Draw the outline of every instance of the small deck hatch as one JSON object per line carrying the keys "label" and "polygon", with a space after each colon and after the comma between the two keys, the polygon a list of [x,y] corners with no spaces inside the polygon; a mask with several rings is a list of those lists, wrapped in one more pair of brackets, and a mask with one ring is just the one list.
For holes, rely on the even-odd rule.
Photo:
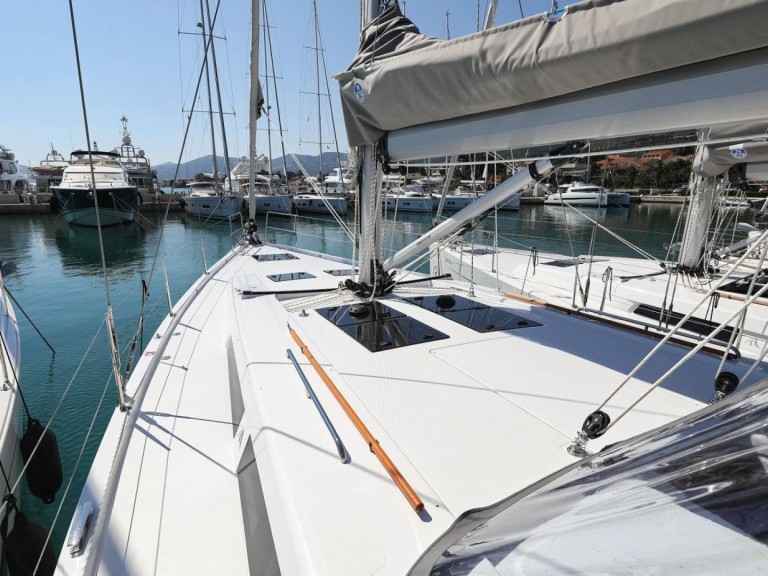
{"label": "small deck hatch", "polygon": [[376,301],[356,303],[348,305],[317,309],[317,313],[324,317],[373,353],[411,345],[448,338],[445,334],[380,302]]}
{"label": "small deck hatch", "polygon": [[299,280],[315,278],[315,276],[307,272],[293,272],[269,275],[266,277],[275,282],[279,282],[295,280]]}
{"label": "small deck hatch", "polygon": [[323,271],[326,273],[335,276],[339,277],[344,276],[351,276],[353,272],[352,269],[347,268],[347,269],[325,270]]}
{"label": "small deck hatch", "polygon": [[[541,262],[542,265],[546,265],[556,267],[565,268],[574,266],[578,264],[588,264],[590,260],[586,257],[581,256],[576,259],[570,258]],[[606,262],[609,260],[597,258],[593,258],[592,262]]]}
{"label": "small deck hatch", "polygon": [[404,298],[409,302],[438,314],[478,332],[486,332],[526,328],[540,326],[540,323],[527,319],[514,313],[509,308],[495,307],[460,296],[444,294],[444,295]]}
{"label": "small deck hatch", "polygon": [[295,255],[288,253],[271,253],[269,254],[257,254],[253,256],[258,262],[275,261],[288,260],[299,259]]}

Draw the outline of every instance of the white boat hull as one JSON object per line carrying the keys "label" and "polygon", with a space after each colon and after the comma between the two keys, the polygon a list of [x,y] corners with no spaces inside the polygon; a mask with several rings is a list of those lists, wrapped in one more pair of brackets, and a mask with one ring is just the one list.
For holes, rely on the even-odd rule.
{"label": "white boat hull", "polygon": [[391,212],[397,211],[404,212],[431,213],[433,209],[433,202],[431,197],[419,197],[399,196],[397,197],[385,197],[382,201],[383,206],[386,211]]}
{"label": "white boat hull", "polygon": [[[443,210],[448,211],[458,211],[469,205],[475,200],[475,196],[453,195],[450,194],[445,197],[445,201],[443,206]],[[436,194],[432,196],[433,205],[433,209],[437,210],[439,206],[441,197]]]}
{"label": "white boat hull", "polygon": [[335,197],[305,196],[301,195],[293,198],[293,205],[298,213],[331,214],[333,211],[341,215],[346,214],[348,207],[348,203],[345,198]]}
{"label": "white boat hull", "polygon": [[293,209],[292,198],[286,195],[255,195],[255,211],[258,213],[270,213],[291,214]]}
{"label": "white boat hull", "polygon": [[184,209],[187,214],[200,218],[205,218],[227,220],[235,219],[240,217],[243,202],[243,198],[236,196],[188,196],[184,198]]}
{"label": "white boat hull", "polygon": [[567,193],[562,195],[556,193],[549,196],[545,199],[544,204],[558,206],[567,205],[585,207],[605,207],[608,203],[607,194],[580,194],[569,196]]}

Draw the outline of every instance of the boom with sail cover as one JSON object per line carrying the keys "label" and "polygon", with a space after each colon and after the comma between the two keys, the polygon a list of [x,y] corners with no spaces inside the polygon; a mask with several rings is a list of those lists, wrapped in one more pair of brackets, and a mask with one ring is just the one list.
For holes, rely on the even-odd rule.
{"label": "boom with sail cover", "polygon": [[389,158],[401,160],[559,142],[694,128],[729,121],[751,121],[764,117],[768,88],[768,66],[766,62],[768,3],[761,0],[730,0],[707,4],[696,0],[591,0],[569,6],[564,18],[554,23],[539,15],[447,42],[423,35],[393,4],[364,29],[359,53],[345,72],[338,74],[348,139],[352,146],[376,142],[387,133]]}

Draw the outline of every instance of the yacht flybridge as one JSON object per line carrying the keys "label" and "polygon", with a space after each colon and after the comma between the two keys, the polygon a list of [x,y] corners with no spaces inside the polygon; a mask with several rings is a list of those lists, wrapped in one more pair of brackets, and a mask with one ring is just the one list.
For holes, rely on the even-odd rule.
{"label": "yacht flybridge", "polygon": [[[754,523],[736,521],[711,503],[719,495],[736,497],[741,486],[708,480],[706,472],[730,467],[729,449],[750,460],[749,487],[765,493],[764,428],[713,437],[698,459],[699,436],[711,420],[730,415],[728,426],[754,426],[762,405],[732,394],[766,377],[763,367],[710,340],[676,343],[566,313],[492,289],[409,271],[433,243],[453,237],[474,219],[583,149],[576,140],[707,126],[711,123],[751,120],[764,114],[768,83],[767,3],[755,0],[703,4],[694,0],[594,0],[452,41],[423,37],[395,4],[362,3],[371,20],[363,30],[360,53],[339,77],[349,140],[357,148],[360,183],[359,259],[346,259],[263,242],[248,222],[242,240],[187,291],[158,329],[127,382],[118,381],[119,400],[87,479],[57,567],[60,574],[472,574],[514,574],[517,566],[556,570],[640,572],[662,561],[665,573],[715,572],[764,566],[768,555]],[[503,148],[520,137],[526,145],[551,145],[557,148],[395,254],[384,255],[381,244],[381,176],[398,162]],[[615,482],[588,500],[564,507],[546,489],[562,469],[586,482]],[[669,449],[666,484],[657,484],[642,466],[625,475],[632,464],[652,465],[653,445]],[[254,158],[258,87],[252,87],[250,158]],[[536,74],[524,76],[531,66],[522,46],[538,55]],[[253,3],[252,34],[258,38],[260,0]],[[258,41],[252,41],[252,79],[258,78]],[[532,519],[529,532],[500,520]],[[528,129],[508,130],[523,114]],[[654,535],[653,548],[635,550]],[[566,74],[576,58],[584,68]],[[603,30],[603,34],[582,36],[582,30]],[[503,509],[524,511],[504,517]],[[486,68],[510,74],[483,74]]]}

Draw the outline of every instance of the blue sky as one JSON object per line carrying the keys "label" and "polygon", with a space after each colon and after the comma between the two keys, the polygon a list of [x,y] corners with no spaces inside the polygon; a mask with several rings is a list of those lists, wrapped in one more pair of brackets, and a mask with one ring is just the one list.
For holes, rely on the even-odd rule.
{"label": "blue sky", "polygon": [[[177,161],[185,125],[181,107],[189,108],[201,59],[200,38],[178,32],[196,32],[195,23],[199,21],[199,0],[134,0],[128,3],[108,0],[74,0],[91,135],[101,149],[111,149],[120,143],[122,114],[128,117],[134,144],[143,148],[154,164]],[[38,2],[5,2],[3,8],[3,32],[0,36],[0,50],[4,55],[3,87],[0,91],[0,142],[14,150],[20,163],[37,165],[52,144],[65,155],[85,144],[68,4],[65,0]],[[303,92],[317,92],[313,50],[306,48],[315,44],[311,0],[267,0],[281,111],[288,147],[296,153],[318,154],[317,97]],[[223,103],[230,156],[247,155],[248,56],[250,21],[250,0],[222,0],[216,31],[228,39],[216,44]],[[358,0],[317,0],[321,34],[329,75],[344,69],[354,56],[358,41],[359,4]],[[447,10],[452,38],[477,30],[477,0],[405,0],[405,13],[427,34],[445,38]],[[190,140],[183,161],[210,153],[209,123],[205,114],[195,114]],[[497,24],[520,18],[519,0],[500,0]],[[341,151],[347,150],[335,82],[329,83]],[[323,98],[323,150],[332,150],[327,96]],[[551,0],[522,0],[525,16],[547,11]],[[259,152],[267,152],[266,132],[260,132]],[[207,97],[198,101],[195,107],[207,109]],[[282,154],[273,138],[273,158]],[[276,107],[272,93],[272,117],[276,123]],[[481,20],[487,0],[480,0]],[[210,0],[212,12],[217,0]]]}

